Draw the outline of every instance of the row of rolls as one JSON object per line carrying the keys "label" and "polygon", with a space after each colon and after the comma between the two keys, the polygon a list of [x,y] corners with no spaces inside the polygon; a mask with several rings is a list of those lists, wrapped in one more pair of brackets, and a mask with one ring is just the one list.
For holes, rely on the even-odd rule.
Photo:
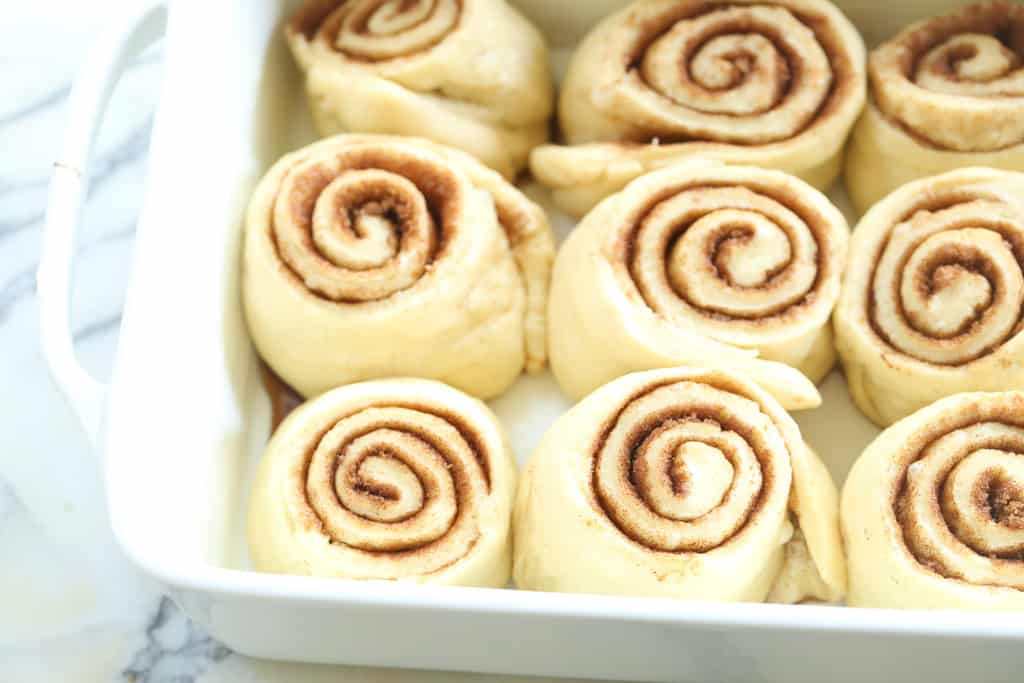
{"label": "row of rolls", "polygon": [[301,406],[279,426],[262,461],[252,493],[249,521],[250,557],[260,571],[323,577],[501,588],[513,577],[518,589],[721,601],[846,602],[849,606],[1024,611],[1024,392],[960,394],[937,402],[883,432],[855,463],[840,498],[825,466],[802,439],[798,426],[770,395],[735,371],[673,368],[633,373],[601,387],[559,418],[546,433],[517,482],[516,466],[499,421],[484,403],[442,383],[421,379],[378,380],[334,389]]}
{"label": "row of rolls", "polygon": [[[307,401],[286,419],[271,439],[251,496],[249,546],[256,567],[269,572],[489,586],[504,586],[511,572],[519,588],[746,601],[848,601],[851,605],[1024,609],[1024,407],[1021,314],[1024,297],[1024,173],[968,168],[905,185],[872,208],[850,236],[844,217],[817,189],[780,171],[694,160],[643,175],[594,207],[556,253],[544,211],[499,175],[463,153],[413,138],[342,134],[286,155],[262,180],[248,210],[242,292],[252,338],[268,366]],[[853,466],[842,496],[786,411],[816,407],[822,401],[816,384],[839,357],[856,405],[885,430]],[[551,426],[519,479],[501,424],[483,402],[547,363],[574,407]]]}
{"label": "row of rolls", "polygon": [[[1024,171],[1024,7],[1012,0],[989,0],[910,25],[867,54],[857,28],[828,0],[637,0],[597,24],[575,48],[556,96],[544,36],[506,0],[308,0],[285,28],[289,44],[303,72],[314,121],[322,135],[356,132],[418,136],[466,151],[510,179],[527,166],[534,177],[552,190],[556,204],[578,217],[643,173],[693,157],[757,165],[792,172],[821,190],[829,187],[845,168],[845,181],[856,207],[862,211],[905,182],[967,165]],[[550,143],[553,117],[560,132]]]}
{"label": "row of rolls", "polygon": [[820,192],[794,176],[773,170],[692,160],[643,175],[600,203],[571,232],[557,253],[544,210],[499,175],[463,153],[416,138],[340,134],[282,157],[260,182],[248,209],[243,276],[248,326],[259,352],[286,383],[307,398],[350,382],[392,376],[417,376],[439,380],[485,400],[501,394],[523,373],[550,367],[565,395],[577,400],[614,378],[634,371],[684,365],[741,371],[790,410],[816,408],[822,401],[816,386],[840,359],[854,402],[881,428],[955,392],[1013,390],[1024,383],[1024,174],[985,168],[961,169],[905,185],[874,206],[851,232],[841,212]]}
{"label": "row of rolls", "polygon": [[[946,150],[912,129],[929,112],[973,140],[980,138],[914,90],[936,89],[936,103],[978,97],[968,118],[1002,111],[1024,59],[1024,19],[1017,4],[990,1],[913,27],[873,53],[867,71],[860,38],[830,2],[640,1],[602,22],[578,48],[562,86],[558,118],[568,146],[544,145],[552,100],[542,40],[516,11],[500,1],[366,2],[308,2],[285,30],[306,76],[314,117],[322,131],[371,130],[332,136],[283,157],[259,182],[247,211],[242,296],[250,332],[262,359],[305,401],[274,430],[250,497],[249,554],[259,570],[293,574],[481,586],[556,591],[775,602],[825,601],[867,606],[1024,610],[1024,392],[1024,177],[1024,173],[976,166],[932,174],[969,163],[1012,167],[1013,145],[996,154]],[[884,431],[856,461],[841,494],[787,412],[820,405],[817,384],[839,359],[855,404]],[[552,424],[520,475],[501,424],[482,400],[500,395],[522,374],[547,367],[575,406]],[[508,180],[526,161],[559,206],[583,217],[558,250],[545,211]],[[858,117],[845,177],[856,204],[869,208],[853,230],[820,189],[836,179],[847,134]],[[893,63],[913,87],[889,98],[878,93]],[[1006,79],[995,96],[981,84]],[[924,122],[929,135],[942,138],[942,126]],[[894,130],[920,150],[898,147]],[[978,129],[1009,130],[998,118]],[[873,84],[863,115],[866,73]]]}

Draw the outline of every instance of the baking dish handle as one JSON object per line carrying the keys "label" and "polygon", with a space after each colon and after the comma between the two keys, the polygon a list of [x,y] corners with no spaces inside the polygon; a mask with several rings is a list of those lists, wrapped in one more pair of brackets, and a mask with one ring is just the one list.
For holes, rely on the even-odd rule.
{"label": "baking dish handle", "polygon": [[82,366],[75,355],[70,320],[71,284],[75,234],[87,188],[89,166],[102,119],[114,88],[121,75],[137,55],[164,35],[166,26],[166,6],[164,1],[148,0],[134,7],[131,14],[101,36],[87,57],[70,92],[67,127],[60,156],[55,163],[50,181],[41,261],[36,275],[43,351],[52,375],[77,415],[92,445],[98,446],[107,386],[91,376]]}

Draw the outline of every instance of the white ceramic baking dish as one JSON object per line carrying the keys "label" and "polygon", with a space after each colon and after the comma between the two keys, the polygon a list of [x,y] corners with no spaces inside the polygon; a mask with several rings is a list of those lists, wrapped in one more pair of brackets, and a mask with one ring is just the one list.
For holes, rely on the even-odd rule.
{"label": "white ceramic baking dish", "polygon": [[[54,172],[44,258],[39,277],[45,352],[58,380],[103,459],[112,524],[125,551],[141,568],[158,579],[187,613],[230,647],[247,654],[270,658],[437,669],[672,681],[860,681],[864,680],[1021,681],[1024,668],[1024,618],[983,614],[903,612],[836,607],[701,603],[481,589],[439,588],[268,575],[248,569],[243,522],[249,479],[268,432],[268,408],[239,308],[238,247],[243,206],[257,178],[280,154],[311,139],[299,77],[282,43],[279,27],[291,4],[268,0],[224,0],[144,5],[101,41],[74,89],[66,151]],[[165,81],[153,135],[147,194],[138,229],[136,261],[126,303],[114,379],[107,386],[88,376],[75,361],[68,325],[72,244],[94,132],[119,71],[131,57],[167,29]],[[837,372],[824,385],[825,406],[797,418],[840,482],[855,455],[876,432],[852,407]],[[548,377],[525,378],[494,406],[509,426],[520,459],[524,459],[547,424],[567,405]],[[569,3],[556,0],[524,0],[520,3],[559,43],[574,40],[620,0]],[[887,3],[880,0],[842,1],[871,43],[915,17],[947,9],[950,0]]]}

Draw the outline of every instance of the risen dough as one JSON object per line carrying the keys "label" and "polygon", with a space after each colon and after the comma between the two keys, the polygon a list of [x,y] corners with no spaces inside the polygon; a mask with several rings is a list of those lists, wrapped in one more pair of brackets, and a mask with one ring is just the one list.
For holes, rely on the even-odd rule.
{"label": "risen dough", "polygon": [[790,409],[814,407],[821,401],[813,384],[827,374],[835,359],[829,316],[838,297],[849,232],[843,216],[822,194],[799,179],[778,171],[710,162],[690,162],[642,176],[590,212],[568,238],[557,256],[551,291],[549,348],[553,371],[564,391],[577,398],[626,372],[677,365],[730,368],[745,372]]}
{"label": "risen dough", "polygon": [[854,229],[846,278],[834,318],[838,349],[852,395],[860,410],[882,427],[944,396],[967,391],[994,391],[1024,386],[1024,335],[1021,330],[1024,295],[1024,174],[970,167],[909,183],[876,204]]}
{"label": "risen dough", "polygon": [[534,175],[553,190],[555,201],[565,210],[578,216],[640,174],[685,159],[698,157],[775,168],[796,174],[823,190],[838,176],[843,144],[865,100],[864,46],[855,28],[828,0],[641,0],[604,19],[579,45],[571,60],[559,99],[559,119],[568,147],[545,145],[534,150],[529,164]]}
{"label": "risen dough", "polygon": [[465,150],[509,178],[525,165],[530,149],[546,140],[553,93],[545,43],[539,31],[503,0],[309,0],[286,26],[286,36],[299,65],[306,74],[306,85],[315,122],[322,135],[350,132],[398,134],[422,137]]}
{"label": "risen dough", "polygon": [[414,582],[499,587],[508,581],[510,569],[510,518],[516,478],[516,469],[497,418],[483,403],[438,382],[399,378],[356,384],[327,392],[294,411],[275,432],[260,463],[250,501],[248,535],[251,559],[259,571],[352,579],[397,579]]}
{"label": "risen dough", "polygon": [[940,17],[918,21],[871,52],[869,63],[871,99],[855,129],[847,158],[846,184],[855,205],[862,213],[885,195],[909,181],[968,166],[984,166],[1024,171],[1024,5],[1008,0],[977,3]]}
{"label": "risen dough", "polygon": [[850,572],[849,604],[856,606],[933,609],[1024,611],[1024,393],[966,393],[940,400],[886,429],[865,451],[853,466],[843,489],[841,515]]}
{"label": "risen dough", "polygon": [[285,156],[272,167],[256,188],[247,215],[243,271],[243,298],[251,335],[261,355],[286,382],[307,397],[348,382],[398,375],[437,378],[479,397],[493,397],[513,382],[524,369],[539,370],[545,362],[545,303],[554,242],[543,211],[498,175],[464,154],[423,140],[378,136],[345,135],[326,139]]}
{"label": "risen dough", "polygon": [[[845,568],[838,528],[837,492],[823,464],[805,445],[794,422],[774,399],[742,376],[727,372],[677,368],[629,374],[600,388],[558,419],[544,436],[523,474],[514,512],[514,579],[520,588],[548,591],[621,594],[709,600],[764,601],[781,574],[785,583],[772,597],[787,601],[840,599],[845,590]],[[794,522],[800,529],[818,581],[802,581],[799,569],[782,572]]]}

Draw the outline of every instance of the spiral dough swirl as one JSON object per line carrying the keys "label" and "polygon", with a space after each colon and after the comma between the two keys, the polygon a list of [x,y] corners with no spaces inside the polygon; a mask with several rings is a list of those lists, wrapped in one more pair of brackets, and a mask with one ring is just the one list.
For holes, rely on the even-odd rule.
{"label": "spiral dough swirl", "polygon": [[[255,553],[268,567],[290,562],[287,555],[298,552],[297,562],[308,561],[311,573],[366,578],[430,577],[451,569],[478,551],[482,540],[507,534],[507,502],[510,495],[510,463],[493,415],[478,403],[441,384],[422,380],[388,380],[331,391],[296,411],[276,432],[265,456],[253,501],[252,534],[257,535]],[[506,502],[504,527],[495,509]]]}
{"label": "spiral dough swirl", "polygon": [[975,4],[944,16],[924,20],[909,27],[873,52],[869,64],[869,75],[875,103],[882,113],[911,135],[938,149],[962,152],[993,152],[1024,143],[1024,6],[1009,0],[994,0]]}
{"label": "spiral dough swirl", "polygon": [[967,363],[996,350],[1019,331],[1024,300],[1024,217],[1002,203],[998,196],[967,192],[931,198],[911,211],[906,220],[894,225],[882,250],[872,280],[871,322],[880,336],[905,355],[931,364],[952,365]]}
{"label": "spiral dough swirl", "polygon": [[[843,525],[850,543],[851,596],[856,604],[877,606],[960,607],[992,609],[1024,609],[1024,393],[967,393],[945,399],[903,420],[881,434],[855,465],[843,494]],[[873,528],[882,525],[896,532]]]}
{"label": "spiral dough swirl", "polygon": [[463,185],[451,170],[404,149],[392,150],[382,146],[342,148],[335,155],[312,157],[295,163],[283,180],[274,206],[272,230],[280,257],[311,292],[331,301],[354,303],[380,300],[415,285],[424,275],[464,218]]}
{"label": "spiral dough swirl", "polygon": [[[761,2],[668,1],[637,2],[594,32],[602,37],[601,54],[591,55],[587,45],[598,39],[589,37],[570,68],[560,116],[570,144],[606,141],[676,143],[699,141],[755,146],[788,140],[835,116],[845,117],[847,129],[857,111],[839,113],[847,100],[859,100],[862,83],[860,42],[848,35],[846,20],[826,4],[808,0],[785,0]],[[603,127],[582,111],[594,105],[607,120]],[[581,99],[575,88],[594,88],[593,103]],[[594,58],[599,64],[576,64]],[[621,59],[608,60],[608,54],[621,55]]]}
{"label": "spiral dough swirl", "polygon": [[[855,375],[862,370],[875,377],[874,384],[890,381],[875,373],[868,354],[885,357],[889,372],[924,372],[931,376],[960,377],[964,381],[945,387],[930,381],[925,384],[939,392],[932,399],[957,391],[1012,388],[1024,311],[1024,208],[1017,194],[1024,185],[1022,174],[980,169],[966,169],[907,185],[867,215],[855,231],[851,251],[855,254],[836,318],[840,353]],[[923,402],[893,413],[881,405],[876,420],[885,424],[922,406]]]}
{"label": "spiral dough swirl", "polygon": [[810,197],[814,190],[796,191],[789,178],[755,171],[733,181],[718,182],[716,176],[731,173],[708,170],[704,179],[688,184],[662,185],[625,219],[618,259],[627,267],[633,284],[652,311],[682,325],[696,326],[721,339],[750,346],[750,336],[771,334],[802,316],[818,316],[822,325],[829,315],[820,302],[836,296],[846,238],[844,221]]}
{"label": "spiral dough swirl", "polygon": [[[625,371],[677,365],[743,370],[790,408],[812,407],[819,400],[813,384],[827,373],[836,360],[828,321],[839,292],[848,238],[846,220],[825,196],[799,179],[778,171],[705,162],[688,162],[642,176],[586,216],[560,250],[552,284],[549,348],[553,370],[562,387],[572,395],[582,395]],[[614,340],[612,329],[625,331]]]}
{"label": "spiral dough swirl", "polygon": [[897,515],[903,528],[908,549],[924,565],[946,577],[962,579],[974,584],[997,585],[1024,589],[1024,429],[998,421],[976,422],[938,437],[921,451],[918,458],[908,467],[905,484],[895,503]]}
{"label": "spiral dough swirl", "polygon": [[[264,176],[253,195],[247,215],[242,297],[251,334],[262,357],[286,383],[307,398],[347,383],[390,376],[414,376],[441,379],[476,396],[488,398],[505,390],[525,370],[538,371],[545,363],[545,302],[554,242],[543,211],[504,179],[463,153],[422,140],[372,135],[344,135],[327,138],[283,157]],[[402,354],[395,353],[395,339],[402,339]]]}
{"label": "spiral dough swirl", "polygon": [[335,1],[311,5],[292,20],[308,40],[353,60],[375,62],[411,56],[429,49],[443,40],[458,26],[462,10],[460,0],[350,0],[340,3]]}
{"label": "spiral dough swirl", "polygon": [[828,97],[833,80],[828,57],[811,30],[786,9],[768,6],[723,6],[705,14],[681,17],[637,49],[640,68],[630,74],[638,87],[644,86],[671,102],[677,121],[666,122],[665,135],[682,137],[746,144],[761,144],[794,136],[808,125]]}
{"label": "spiral dough swirl", "polygon": [[479,441],[457,418],[440,416],[422,407],[391,405],[366,408],[335,423],[313,447],[304,482],[305,499],[322,531],[334,543],[369,554],[405,553],[405,567],[412,573],[430,573],[466,555],[474,536],[471,523],[478,500],[488,493],[487,453],[478,453],[472,444]]}
{"label": "spiral dough swirl", "polygon": [[576,48],[559,92],[558,117],[567,145],[543,145],[531,152],[530,169],[539,182],[550,188],[556,206],[579,217],[641,175],[685,160],[704,159],[791,172],[818,189],[828,189],[839,175],[842,147],[862,108],[866,97],[865,49],[859,34],[846,17],[828,0],[637,0],[600,22]]}
{"label": "spiral dough swirl", "polygon": [[[845,589],[845,575],[837,522],[837,494],[826,469],[803,442],[796,424],[774,399],[739,373],[681,367],[626,374],[593,392],[552,425],[528,463],[516,500],[514,579],[520,587],[537,590],[644,595],[677,598],[764,601],[782,576],[790,589],[778,599],[794,603],[806,598],[837,600]],[[802,549],[799,560],[786,550],[792,541]]]}
{"label": "spiral dough swirl", "polygon": [[526,163],[530,149],[547,139],[554,94],[544,38],[534,26],[505,0],[305,0],[285,26],[285,38],[302,72],[314,125],[322,138],[341,133],[393,134],[426,139],[463,150],[511,180]]}
{"label": "spiral dough swirl", "polygon": [[682,382],[651,388],[623,406],[595,453],[593,490],[602,508],[625,535],[647,547],[664,552],[705,552],[726,544],[743,529],[751,515],[756,514],[763,497],[780,488],[786,489],[789,471],[787,449],[780,431],[752,400],[731,392],[726,382],[721,388],[712,383]]}

